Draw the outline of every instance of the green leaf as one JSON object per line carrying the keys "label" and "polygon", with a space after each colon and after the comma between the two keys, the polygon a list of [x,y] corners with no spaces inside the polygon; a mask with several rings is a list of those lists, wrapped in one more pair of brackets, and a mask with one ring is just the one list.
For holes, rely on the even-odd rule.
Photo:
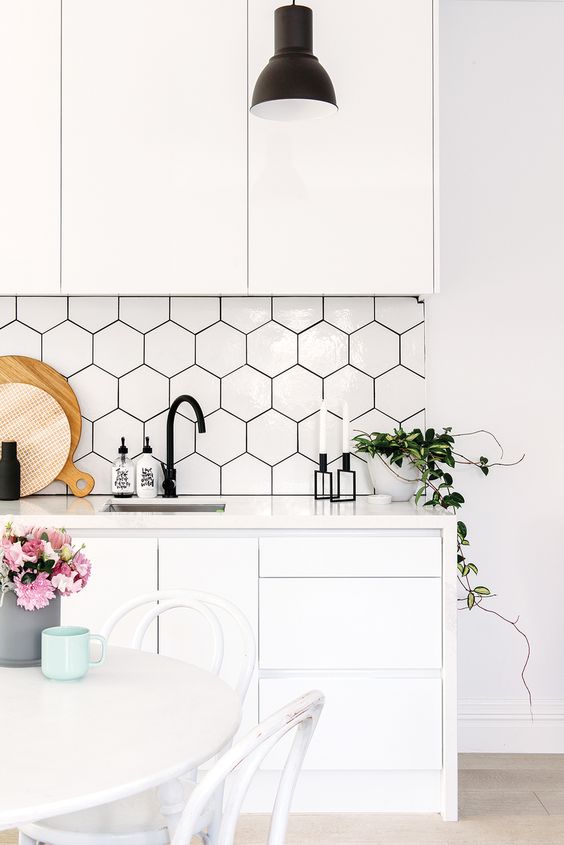
{"label": "green leaf", "polygon": [[476,565],[472,563],[469,563],[468,565],[471,570],[477,575],[478,573],[478,569]]}
{"label": "green leaf", "polygon": [[474,592],[478,594],[478,595],[482,595],[486,596],[491,595],[490,590],[486,587],[482,586],[478,586],[474,588]]}
{"label": "green leaf", "polygon": [[468,608],[470,611],[473,607],[475,603],[475,597],[473,592],[469,592],[467,598],[467,602]]}

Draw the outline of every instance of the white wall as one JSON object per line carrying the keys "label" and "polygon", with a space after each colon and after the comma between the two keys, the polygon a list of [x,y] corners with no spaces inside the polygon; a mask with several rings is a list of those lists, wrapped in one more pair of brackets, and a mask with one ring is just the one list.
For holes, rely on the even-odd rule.
{"label": "white wall", "polygon": [[[562,451],[564,406],[564,3],[547,0],[440,0],[440,143],[442,292],[427,304],[427,370],[428,422],[436,426],[451,424],[459,432],[485,427],[494,431],[505,445],[507,459],[526,451],[526,461],[517,468],[496,470],[487,480],[477,473],[464,472],[460,485],[469,502],[463,513],[471,534],[473,559],[480,567],[480,580],[500,594],[489,605],[513,617],[518,614],[531,639],[533,652],[528,676],[535,700],[535,723],[528,721],[519,673],[524,654],[523,644],[511,629],[483,612],[460,613],[460,685],[463,750],[564,751],[564,545],[561,538],[564,514]],[[476,453],[491,455],[496,451],[480,440]]]}

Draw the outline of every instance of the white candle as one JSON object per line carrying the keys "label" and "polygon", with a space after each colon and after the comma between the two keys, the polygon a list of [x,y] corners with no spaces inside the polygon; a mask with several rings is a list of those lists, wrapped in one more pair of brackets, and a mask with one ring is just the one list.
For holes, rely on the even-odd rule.
{"label": "white candle", "polygon": [[342,452],[346,453],[350,452],[350,418],[348,402],[345,401],[343,405],[342,416],[343,416],[342,439]]}
{"label": "white candle", "polygon": [[320,407],[319,428],[319,450],[320,454],[327,454],[327,405],[325,400],[323,400]]}

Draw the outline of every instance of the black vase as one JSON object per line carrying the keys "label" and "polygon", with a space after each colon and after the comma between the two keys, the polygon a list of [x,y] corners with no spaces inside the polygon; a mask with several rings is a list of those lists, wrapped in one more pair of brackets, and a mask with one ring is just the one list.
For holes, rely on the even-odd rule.
{"label": "black vase", "polygon": [[17,443],[14,441],[4,441],[2,444],[2,452],[0,460],[0,500],[16,500],[20,498],[20,464],[17,458]]}

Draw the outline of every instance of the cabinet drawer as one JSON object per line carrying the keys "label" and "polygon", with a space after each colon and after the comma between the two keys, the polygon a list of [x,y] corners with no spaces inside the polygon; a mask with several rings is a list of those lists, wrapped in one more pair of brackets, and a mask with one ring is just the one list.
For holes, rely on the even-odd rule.
{"label": "cabinet drawer", "polygon": [[439,577],[441,573],[441,537],[354,537],[342,536],[261,538],[260,543],[260,577],[386,577]]}
{"label": "cabinet drawer", "polygon": [[259,595],[260,617],[260,667],[265,668],[308,669],[319,668],[436,668],[441,666],[441,580],[437,578],[280,578],[260,579]]}
{"label": "cabinet drawer", "polygon": [[[388,770],[440,769],[442,765],[442,740],[441,679],[396,679],[303,677],[297,678],[265,679],[260,681],[259,698],[259,710],[261,720],[308,690],[319,689],[325,693],[326,701],[317,729],[305,759],[304,768],[316,770]],[[266,760],[262,768],[277,769],[282,767],[287,747],[279,745]]]}

